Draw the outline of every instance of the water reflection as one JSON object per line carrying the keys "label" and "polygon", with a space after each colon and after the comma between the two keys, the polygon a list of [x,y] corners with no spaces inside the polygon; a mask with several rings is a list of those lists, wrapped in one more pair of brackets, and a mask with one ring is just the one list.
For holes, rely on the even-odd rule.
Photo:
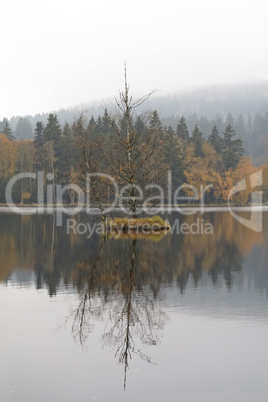
{"label": "water reflection", "polygon": [[[110,260],[109,253],[103,252],[108,246],[110,240],[103,237],[98,254],[95,258],[89,258],[85,261],[79,262],[73,276],[73,282],[79,293],[80,299],[78,306],[74,311],[73,316],[72,330],[74,338],[79,340],[83,346],[92,328],[90,322],[101,318],[105,315],[109,317],[105,326],[102,339],[104,345],[111,346],[115,351],[115,357],[124,367],[124,390],[126,386],[127,370],[129,366],[129,362],[134,353],[149,363],[152,363],[151,358],[135,345],[137,340],[143,344],[156,346],[160,336],[159,332],[163,327],[166,316],[161,309],[159,301],[157,297],[159,288],[150,287],[150,281],[141,280],[141,272],[147,268],[139,259],[137,252],[137,239],[132,239],[128,241],[123,253]],[[106,283],[113,291],[109,292]]]}
{"label": "water reflection", "polygon": [[[218,282],[218,277],[223,275],[227,286],[231,289],[233,283],[232,278],[232,273],[241,271],[244,258],[249,255],[255,245],[263,245],[267,242],[268,222],[268,213],[264,214],[264,229],[262,233],[258,233],[246,228],[234,220],[228,212],[216,213],[206,213],[202,218],[206,222],[210,222],[213,226],[213,234],[182,234],[170,233],[158,236],[151,240],[134,237],[130,239],[115,238],[110,240],[105,252],[105,274],[98,285],[93,279],[94,288],[100,287],[104,289],[106,293],[112,290],[117,279],[117,274],[114,270],[112,264],[116,264],[116,260],[124,252],[127,245],[131,240],[137,240],[137,257],[146,267],[146,276],[141,274],[140,283],[149,277],[151,282],[157,289],[160,285],[171,284],[175,279],[181,292],[185,291],[189,278],[192,277],[197,287],[204,271],[208,272],[214,285]],[[27,276],[28,271],[35,271],[36,289],[47,288],[50,296],[55,295],[59,289],[70,287],[73,282],[77,283],[78,270],[90,263],[94,265],[98,259],[102,240],[100,236],[95,235],[88,239],[84,236],[75,235],[72,231],[67,236],[65,227],[55,227],[54,216],[19,216],[7,215],[0,215],[0,281],[8,281],[14,272],[20,270],[20,277]],[[267,247],[262,246],[260,258],[258,270],[267,268]],[[198,215],[179,217],[181,222],[185,222],[189,225],[197,220]],[[178,216],[174,215],[170,221],[172,226]],[[85,219],[82,215],[76,219]]]}
{"label": "water reflection", "polygon": [[[56,301],[52,309],[42,310],[42,315],[37,311],[34,320],[30,314],[24,325],[29,332],[47,317],[50,323],[52,311],[57,311],[59,297],[53,297],[60,292],[73,293],[71,297],[72,311],[67,320],[76,343],[91,350],[95,348],[93,331],[101,331],[100,344],[108,351],[112,347],[116,361],[122,366],[125,389],[131,358],[141,359],[152,364],[162,360],[158,353],[162,348],[153,349],[162,338],[164,328],[171,338],[169,348],[166,344],[161,352],[168,357],[162,373],[169,378],[175,373],[180,373],[183,382],[188,375],[196,383],[200,377],[206,357],[213,364],[216,346],[222,342],[223,337],[214,338],[215,348],[209,349],[211,330],[211,318],[221,318],[222,326],[215,320],[215,332],[223,334],[230,318],[232,327],[234,318],[247,323],[253,318],[252,329],[261,322],[267,325],[268,279],[268,214],[264,214],[263,233],[257,233],[240,225],[226,212],[214,212],[203,215],[179,217],[180,221],[190,225],[200,219],[213,225],[213,235],[199,234],[168,233],[160,238],[143,238],[139,236],[106,238],[96,235],[89,239],[84,236],[77,236],[72,232],[66,235],[66,226],[56,228],[54,216],[32,216],[0,215],[0,281],[7,294],[17,295],[16,289],[8,289],[9,285],[31,286],[38,290],[43,288],[45,292],[38,292],[36,299],[47,299],[46,292]],[[243,345],[245,328],[242,324],[239,340],[230,351],[230,356],[234,356],[237,348],[240,352],[237,363],[242,355],[248,356],[248,350],[254,351],[249,359],[250,366],[257,351],[253,349],[255,343],[259,346],[259,337],[263,335],[263,329],[258,329],[255,339],[249,333],[250,347]],[[189,353],[196,344],[195,354],[201,352],[199,369],[188,365]],[[199,327],[207,315],[207,343],[199,343]],[[198,317],[198,322],[192,331],[187,327],[190,313]],[[69,310],[69,297],[66,297],[67,308],[61,316],[63,321],[59,322],[57,313],[55,326],[62,324]],[[84,368],[92,365],[94,372],[96,362],[83,353],[86,362]],[[43,342],[47,341],[46,324],[39,335]],[[235,334],[231,331],[226,336],[225,350],[229,349],[229,340]],[[260,361],[256,357],[255,368],[260,373],[266,372],[264,366],[259,370]],[[214,374],[214,365],[205,369],[210,379]],[[7,322],[16,324],[18,318],[14,313]],[[172,354],[179,357],[178,362],[170,364]],[[18,333],[5,324],[6,333]],[[24,361],[20,353],[13,353],[19,356],[16,365]],[[174,214],[170,221],[171,227],[178,217]],[[4,360],[9,363],[12,347]],[[181,352],[185,345],[185,354],[175,354],[176,350]],[[72,348],[61,349],[66,355]],[[75,218],[82,221],[86,218],[82,215]],[[233,377],[240,370],[235,366]],[[31,338],[25,330],[25,337]],[[240,368],[247,367],[242,362]],[[174,381],[174,391],[178,383]],[[190,379],[189,390],[193,386]],[[37,293],[31,288],[32,295]],[[51,304],[46,302],[41,307]],[[199,389],[204,389],[203,382]],[[7,334],[6,339],[13,338]],[[74,379],[71,373],[70,382]]]}

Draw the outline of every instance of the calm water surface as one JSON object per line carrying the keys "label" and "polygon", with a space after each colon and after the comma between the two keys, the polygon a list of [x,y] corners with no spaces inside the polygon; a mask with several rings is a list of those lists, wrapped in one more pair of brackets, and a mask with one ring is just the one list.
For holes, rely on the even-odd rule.
{"label": "calm water surface", "polygon": [[[66,218],[63,227],[56,227],[54,216],[22,216],[7,214],[0,214],[0,357],[1,361],[0,402],[71,401],[214,401],[267,401],[268,385],[268,212],[263,212],[263,231],[258,233],[246,228],[234,220],[228,212],[213,211],[202,215],[184,216],[173,214],[170,218],[171,225],[176,219],[189,225],[199,222],[194,228],[199,234],[170,233],[160,238],[113,238],[105,239],[96,234],[88,240],[86,235],[66,234]],[[203,233],[206,223],[212,224],[213,234]],[[85,216],[81,215],[75,218],[79,223],[86,223]],[[249,219],[249,213],[244,211],[243,216]]]}

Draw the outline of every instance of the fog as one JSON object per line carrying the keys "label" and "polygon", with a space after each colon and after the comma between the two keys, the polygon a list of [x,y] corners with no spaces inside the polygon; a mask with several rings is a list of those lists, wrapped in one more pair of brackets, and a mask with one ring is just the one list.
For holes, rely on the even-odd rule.
{"label": "fog", "polygon": [[116,95],[123,84],[123,67],[126,59],[129,80],[133,94],[138,96],[157,88],[160,94],[190,90],[197,87],[225,84],[253,83],[268,81],[268,27],[266,21],[268,5],[264,0],[243,0],[230,1],[194,0],[190,2],[173,0],[162,1],[138,0],[134,3],[117,0],[110,2],[106,0],[95,2],[83,0],[72,1],[54,0],[30,0],[22,2],[18,0],[1,0],[1,11],[0,118],[46,112],[93,101],[99,101]]}

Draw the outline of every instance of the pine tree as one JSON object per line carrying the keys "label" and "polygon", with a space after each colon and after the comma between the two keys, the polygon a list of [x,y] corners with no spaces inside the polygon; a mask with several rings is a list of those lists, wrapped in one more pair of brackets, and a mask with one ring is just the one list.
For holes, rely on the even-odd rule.
{"label": "pine tree", "polygon": [[42,146],[44,142],[43,134],[44,126],[42,122],[41,121],[37,121],[36,126],[34,130],[34,144],[35,148],[40,149]]}
{"label": "pine tree", "polygon": [[89,122],[89,123],[91,126],[95,126],[95,120],[93,116],[92,116]]}
{"label": "pine tree", "polygon": [[15,138],[13,134],[13,132],[10,126],[8,121],[6,119],[3,127],[3,133],[7,138],[8,139],[12,141],[16,139]]}
{"label": "pine tree", "polygon": [[71,129],[70,124],[66,122],[63,127],[63,129],[62,134],[65,139],[69,138],[71,135]]}
{"label": "pine tree", "polygon": [[217,153],[221,154],[222,150],[221,145],[221,139],[219,135],[219,131],[215,124],[214,126],[211,133],[208,138],[208,140],[212,146],[213,146]]}
{"label": "pine tree", "polygon": [[56,114],[50,114],[47,120],[47,123],[44,129],[43,134],[44,142],[50,141],[54,141],[56,143],[60,140],[61,132],[61,128]]}
{"label": "pine tree", "polygon": [[33,141],[35,149],[35,158],[36,168],[39,170],[43,169],[44,161],[44,155],[43,148],[42,148],[44,144],[43,134],[44,126],[42,122],[41,121],[37,121],[34,131],[34,141]]}
{"label": "pine tree", "polygon": [[151,117],[149,125],[149,129],[151,130],[159,136],[159,138],[163,138],[163,128],[162,123],[160,119],[157,111],[155,110],[154,110]]}
{"label": "pine tree", "polygon": [[158,113],[155,109],[152,114],[152,116],[150,120],[150,125],[149,127],[153,129],[161,129],[162,131],[163,127],[162,129],[162,124],[159,117]]}
{"label": "pine tree", "polygon": [[70,125],[66,122],[63,127],[62,135],[61,140],[59,144],[61,145],[56,148],[57,154],[57,159],[55,165],[58,170],[58,179],[60,179],[62,183],[72,179],[72,167],[76,164],[78,151],[75,148],[73,142],[72,129]]}
{"label": "pine tree", "polygon": [[20,117],[16,126],[15,133],[15,137],[18,139],[32,139],[32,126],[28,118],[24,118]]}
{"label": "pine tree", "polygon": [[179,138],[180,138],[184,141],[189,141],[189,134],[185,118],[182,116],[178,123],[176,132]]}
{"label": "pine tree", "polygon": [[103,129],[103,124],[101,116],[98,116],[98,117],[95,123],[95,128],[97,133],[101,133]]}
{"label": "pine tree", "polygon": [[111,118],[106,108],[105,108],[104,112],[104,116],[103,114],[101,121],[102,119],[102,132],[106,134],[111,130],[111,126],[112,122]]}
{"label": "pine tree", "polygon": [[200,130],[199,130],[197,125],[196,125],[192,134],[191,141],[194,143],[195,147],[195,156],[198,157],[203,157],[204,155],[203,149],[202,146],[203,139],[202,138],[202,134]]}
{"label": "pine tree", "polygon": [[43,135],[44,143],[43,147],[42,147],[45,152],[46,158],[47,168],[51,169],[51,171],[59,177],[56,178],[61,178],[61,170],[65,162],[66,162],[63,150],[63,142],[62,131],[56,114],[49,114],[46,125],[43,131]]}
{"label": "pine tree", "polygon": [[164,131],[164,137],[163,148],[168,166],[168,167],[172,174],[172,189],[176,189],[185,182],[184,167],[184,147],[181,140],[177,136],[171,126],[168,126]]}
{"label": "pine tree", "polygon": [[236,133],[231,124],[228,124],[224,132],[223,133],[223,138],[221,139],[221,143],[223,159],[225,163],[226,171],[230,168],[235,168],[238,164],[244,152],[242,140],[240,139],[233,139],[236,135]]}
{"label": "pine tree", "polygon": [[238,119],[236,119],[234,127],[237,134],[239,138],[244,137],[245,137],[246,132],[244,120],[242,116],[243,115],[239,115]]}

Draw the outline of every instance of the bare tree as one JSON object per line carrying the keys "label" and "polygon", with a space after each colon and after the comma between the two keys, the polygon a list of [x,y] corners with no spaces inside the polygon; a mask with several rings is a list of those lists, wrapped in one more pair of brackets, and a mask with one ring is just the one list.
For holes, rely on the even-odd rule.
{"label": "bare tree", "polygon": [[121,188],[124,188],[125,204],[130,211],[133,218],[137,218],[137,210],[139,195],[140,197],[139,189],[144,190],[146,184],[154,183],[159,184],[161,179],[164,175],[165,167],[164,154],[161,148],[161,142],[158,131],[148,127],[148,122],[150,118],[151,114],[147,113],[139,117],[139,124],[135,124],[135,113],[136,109],[144,103],[155,91],[149,93],[135,101],[130,94],[127,79],[126,64],[125,66],[125,83],[124,90],[119,92],[119,98],[115,100],[120,113],[112,119],[112,132],[110,136],[110,145],[109,149],[103,148],[103,158],[109,167],[111,173]]}
{"label": "bare tree", "polygon": [[[152,114],[147,112],[140,116],[135,115],[136,109],[144,103],[154,92],[153,91],[134,101],[130,94],[125,64],[124,76],[125,80],[124,90],[119,92],[119,98],[116,98],[117,114],[112,117],[108,116],[107,109],[102,120],[109,121],[109,130],[105,129],[102,133],[96,131],[94,127],[84,119],[82,114],[73,125],[75,144],[80,151],[79,180],[85,182],[87,173],[106,173],[116,181],[120,192],[123,191],[125,211],[130,211],[133,218],[137,218],[137,209],[140,198],[140,189],[143,193],[147,184],[160,184],[166,172],[164,152],[161,144],[163,140],[158,130],[153,127],[149,127],[148,123]],[[107,182],[103,183],[99,178],[92,176],[90,186],[101,212],[102,220],[106,221],[107,217],[101,195],[115,195],[113,188],[109,187]],[[153,193],[153,185],[150,190],[148,195]]]}

